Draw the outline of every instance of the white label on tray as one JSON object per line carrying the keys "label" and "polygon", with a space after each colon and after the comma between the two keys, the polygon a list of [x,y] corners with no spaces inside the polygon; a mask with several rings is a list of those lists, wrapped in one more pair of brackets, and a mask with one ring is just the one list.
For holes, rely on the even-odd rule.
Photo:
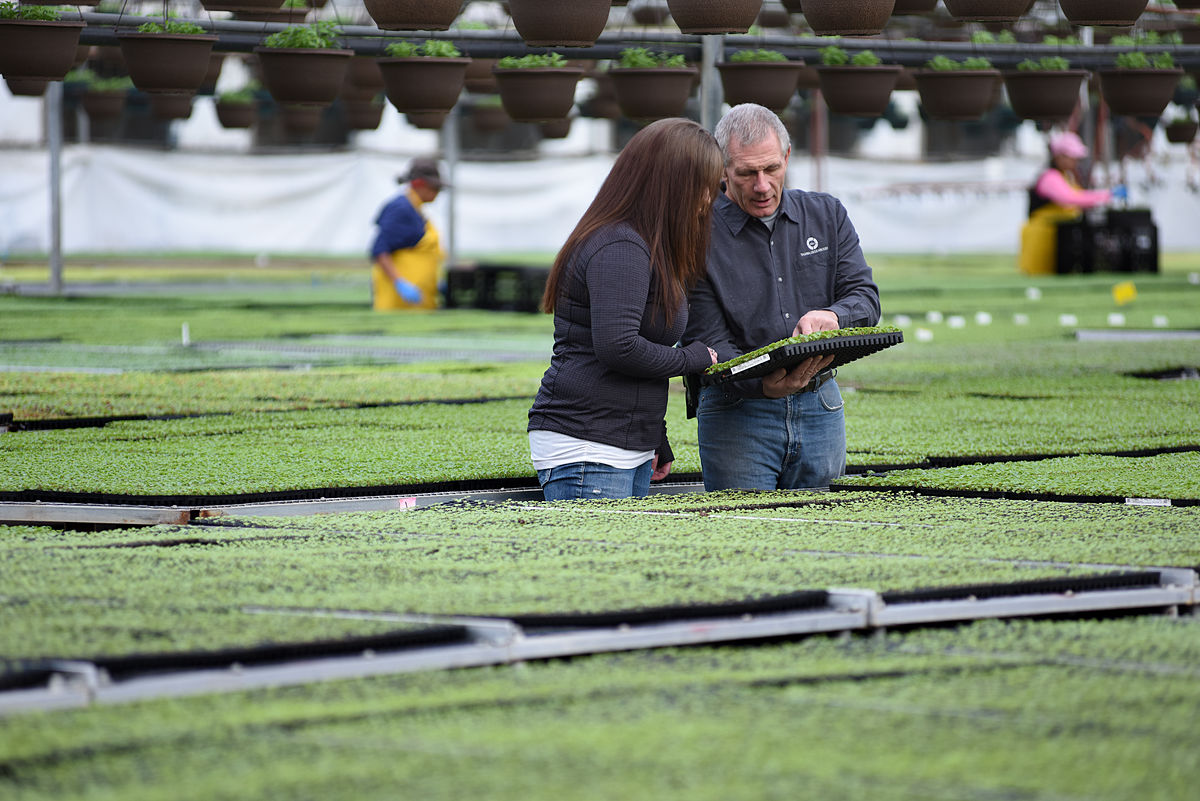
{"label": "white label on tray", "polygon": [[765,354],[737,365],[731,368],[730,373],[732,376],[770,360],[770,354]]}

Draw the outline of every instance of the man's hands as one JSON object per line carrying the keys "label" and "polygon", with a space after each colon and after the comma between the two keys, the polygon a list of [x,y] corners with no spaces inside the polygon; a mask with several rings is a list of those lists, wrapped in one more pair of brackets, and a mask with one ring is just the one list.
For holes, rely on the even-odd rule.
{"label": "man's hands", "polygon": [[[762,378],[763,393],[765,397],[773,399],[785,397],[803,390],[815,376],[831,364],[834,357],[830,355],[822,357],[811,357],[789,371],[782,368]],[[814,310],[804,315],[797,324],[791,336],[802,336],[818,331],[835,330],[840,327],[836,313],[828,310]]]}
{"label": "man's hands", "polygon": [[659,455],[656,453],[653,458],[652,465],[652,472],[651,481],[660,481],[665,478],[670,474],[674,461],[659,465]]}

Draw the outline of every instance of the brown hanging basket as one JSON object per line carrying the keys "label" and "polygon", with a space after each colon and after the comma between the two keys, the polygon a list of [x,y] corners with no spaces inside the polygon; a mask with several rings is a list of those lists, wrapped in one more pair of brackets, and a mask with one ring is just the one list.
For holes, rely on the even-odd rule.
{"label": "brown hanging basket", "polygon": [[121,116],[127,104],[128,93],[126,89],[111,91],[88,89],[82,95],[80,102],[89,118],[96,120],[105,119],[114,119]]}
{"label": "brown hanging basket", "polygon": [[357,131],[374,130],[378,128],[381,122],[384,107],[384,103],[374,100],[361,101],[355,100],[343,100],[343,107],[345,120],[348,128]]}
{"label": "brown hanging basket", "polygon": [[1148,5],[1148,0],[1058,0],[1063,13],[1073,25],[1129,26],[1134,25]]}
{"label": "brown hanging basket", "polygon": [[405,115],[406,119],[410,125],[419,129],[426,130],[438,130],[442,128],[449,112],[443,111],[430,111],[428,112],[410,112]]}
{"label": "brown hanging basket", "polygon": [[285,48],[273,48],[258,46],[253,51],[258,58],[263,83],[273,98],[281,104],[327,105],[332,103],[342,85],[351,58],[354,54],[354,50]]}
{"label": "brown hanging basket", "polygon": [[1009,101],[1014,113],[1020,118],[1047,122],[1064,120],[1070,117],[1080,102],[1080,85],[1089,73],[1085,70],[1043,70],[1031,71],[1009,70],[1002,73]]}
{"label": "brown hanging basket", "polygon": [[1196,121],[1175,121],[1164,126],[1164,132],[1168,141],[1175,144],[1188,144],[1192,142],[1195,137],[1200,126]]}
{"label": "brown hanging basket", "polygon": [[386,57],[377,59],[388,99],[400,112],[449,110],[455,105],[463,88],[466,71],[471,60],[467,58]]}
{"label": "brown hanging basket", "polygon": [[48,79],[12,77],[5,76],[4,80],[10,92],[15,96],[38,97],[43,95],[49,83]]}
{"label": "brown hanging basket", "polygon": [[121,33],[117,38],[124,61],[135,87],[144,92],[195,92],[202,86],[209,70],[213,46],[219,40],[216,35],[158,33]]}
{"label": "brown hanging basket", "polygon": [[896,0],[895,6],[892,15],[895,16],[904,15],[925,14],[933,12],[937,8],[938,0]]}
{"label": "brown hanging basket", "polygon": [[366,9],[378,28],[385,30],[447,30],[463,9],[464,0],[363,0]]}
{"label": "brown hanging basket", "polygon": [[1111,69],[1098,71],[1101,95],[1113,113],[1137,117],[1159,117],[1172,99],[1176,87],[1185,72],[1181,69]]}
{"label": "brown hanging basket", "polygon": [[540,123],[539,126],[541,134],[544,139],[564,139],[568,137],[572,123],[572,119],[568,117],[563,119]]}
{"label": "brown hanging basket", "polygon": [[632,120],[650,120],[682,116],[695,82],[697,70],[691,67],[652,67],[648,68],[614,68],[609,70],[618,104],[623,115]]}
{"label": "brown hanging basket", "polygon": [[820,81],[822,94],[829,109],[835,113],[863,117],[880,117],[886,112],[891,95],[904,68],[898,65],[854,66],[816,66]]}
{"label": "brown hanging basket", "polygon": [[582,67],[567,67],[493,69],[504,109],[513,120],[520,122],[539,122],[562,118],[568,115],[574,103],[575,88],[584,71]]}
{"label": "brown hanging basket", "polygon": [[611,4],[610,0],[557,0],[550,2],[543,0],[509,0],[510,14],[515,28],[528,47],[590,47],[596,42],[608,21]]}
{"label": "brown hanging basket", "polygon": [[951,16],[958,20],[968,22],[1015,22],[1028,11],[1030,4],[1029,0],[944,0],[947,10]]}
{"label": "brown hanging basket", "polygon": [[314,133],[319,127],[326,107],[307,104],[292,104],[288,103],[280,105],[280,110],[283,126],[289,133],[305,135]]}
{"label": "brown hanging basket", "polygon": [[930,119],[968,121],[980,119],[994,104],[996,91],[1002,78],[999,70],[955,70],[949,71],[917,70],[915,76],[922,107]]}
{"label": "brown hanging basket", "polygon": [[756,21],[762,6],[762,0],[668,0],[670,15],[683,33],[696,34],[746,33]]}
{"label": "brown hanging basket", "polygon": [[810,27],[819,35],[869,36],[881,33],[886,26],[891,16],[895,5],[894,0],[861,0],[852,3],[845,0],[803,0],[803,13]]}
{"label": "brown hanging basket", "polygon": [[194,93],[188,92],[172,93],[158,92],[148,95],[151,112],[154,117],[166,120],[186,119],[191,116]]}
{"label": "brown hanging basket", "polygon": [[257,104],[253,102],[249,103],[232,103],[218,100],[215,104],[215,108],[218,120],[223,127],[229,129],[247,129],[253,126],[257,119]]}
{"label": "brown hanging basket", "polygon": [[799,77],[805,65],[802,60],[782,62],[729,62],[717,64],[725,95],[725,102],[731,105],[746,103],[756,103],[777,112],[787,107],[796,91]]}
{"label": "brown hanging basket", "polygon": [[14,78],[32,78],[53,81],[61,80],[74,65],[81,31],[85,26],[84,22],[0,19],[0,74]]}

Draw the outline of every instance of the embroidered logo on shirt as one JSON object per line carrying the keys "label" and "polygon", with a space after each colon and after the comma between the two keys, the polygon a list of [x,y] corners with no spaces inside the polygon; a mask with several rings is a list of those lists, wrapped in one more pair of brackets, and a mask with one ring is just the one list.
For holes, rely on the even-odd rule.
{"label": "embroidered logo on shirt", "polygon": [[805,243],[808,250],[800,254],[801,258],[828,251],[828,246],[821,247],[819,242],[815,237],[809,236]]}

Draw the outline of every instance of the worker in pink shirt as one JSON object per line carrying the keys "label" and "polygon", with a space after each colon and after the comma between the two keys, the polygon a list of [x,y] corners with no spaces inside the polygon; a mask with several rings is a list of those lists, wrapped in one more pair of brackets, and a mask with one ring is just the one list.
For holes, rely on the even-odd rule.
{"label": "worker in pink shirt", "polygon": [[1022,272],[1029,274],[1054,274],[1057,255],[1057,230],[1059,223],[1079,221],[1084,210],[1108,204],[1115,199],[1124,199],[1126,195],[1124,187],[1120,185],[1113,190],[1088,190],[1081,187],[1078,176],[1079,161],[1088,156],[1089,150],[1077,134],[1068,131],[1054,134],[1049,141],[1050,164],[1030,191],[1030,206],[1029,219],[1023,228],[1019,265]]}

